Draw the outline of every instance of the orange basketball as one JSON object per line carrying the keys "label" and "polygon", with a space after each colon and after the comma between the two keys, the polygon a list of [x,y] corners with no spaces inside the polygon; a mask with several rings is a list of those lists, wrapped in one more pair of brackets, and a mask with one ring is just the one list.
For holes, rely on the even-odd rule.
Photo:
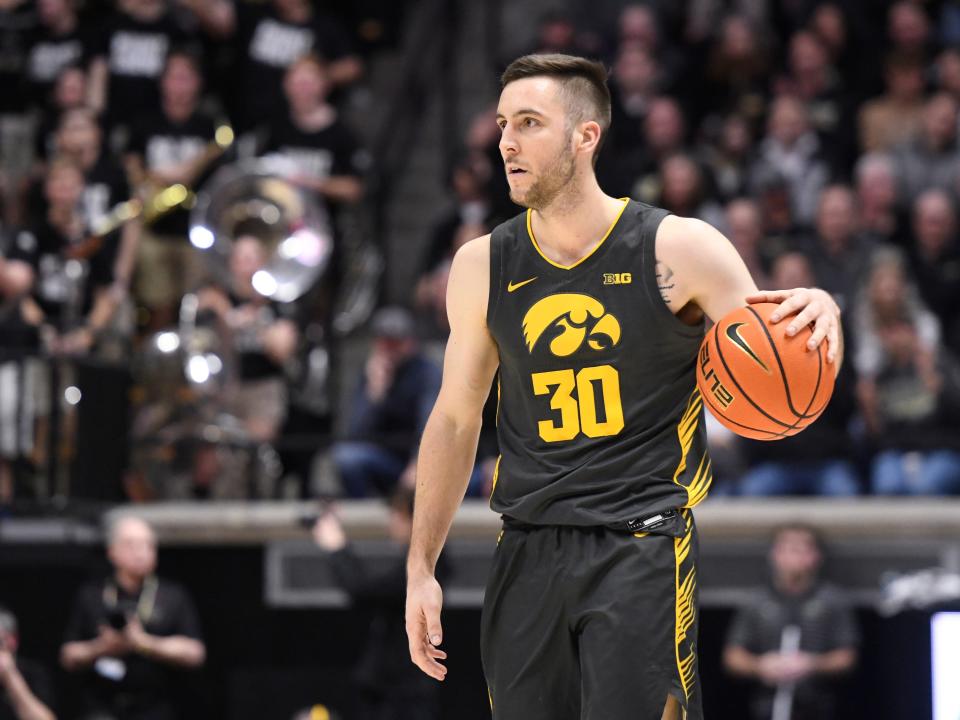
{"label": "orange basketball", "polygon": [[810,424],[823,412],[833,392],[835,368],[826,362],[827,344],[823,341],[816,350],[807,350],[806,345],[812,332],[808,326],[791,338],[785,334],[791,318],[785,318],[775,325],[770,323],[769,317],[779,305],[772,303],[761,303],[735,309],[709,330],[700,348],[697,365],[697,382],[705,404],[720,423],[738,435],[759,440],[777,440],[798,433]]}

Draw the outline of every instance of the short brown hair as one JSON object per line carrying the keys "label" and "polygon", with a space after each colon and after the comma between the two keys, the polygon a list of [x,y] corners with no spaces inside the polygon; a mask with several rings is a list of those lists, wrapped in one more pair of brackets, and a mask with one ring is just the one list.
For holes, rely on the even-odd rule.
{"label": "short brown hair", "polygon": [[501,89],[513,82],[525,78],[546,76],[558,80],[561,86],[561,95],[568,110],[568,115],[575,123],[594,119],[601,128],[600,142],[593,157],[594,163],[611,122],[611,96],[607,85],[608,71],[602,63],[580,57],[561,54],[530,54],[516,59],[507,67],[501,77]]}

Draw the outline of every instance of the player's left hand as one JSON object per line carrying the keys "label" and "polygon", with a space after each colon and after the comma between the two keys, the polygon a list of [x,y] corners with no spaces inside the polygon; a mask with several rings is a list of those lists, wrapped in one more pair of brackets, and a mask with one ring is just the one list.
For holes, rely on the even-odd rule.
{"label": "player's left hand", "polygon": [[448,669],[439,662],[447,658],[447,654],[439,648],[443,638],[440,616],[442,604],[442,589],[433,574],[408,574],[408,580],[405,613],[405,623],[411,659],[426,675],[443,682]]}
{"label": "player's left hand", "polygon": [[786,331],[787,336],[795,336],[802,328],[813,324],[813,332],[807,344],[809,350],[816,349],[826,337],[827,343],[827,362],[834,363],[840,351],[840,309],[828,292],[818,288],[797,288],[785,290],[761,291],[746,298],[747,302],[753,304],[766,302],[780,304],[770,318],[773,323],[779,322],[793,315]]}

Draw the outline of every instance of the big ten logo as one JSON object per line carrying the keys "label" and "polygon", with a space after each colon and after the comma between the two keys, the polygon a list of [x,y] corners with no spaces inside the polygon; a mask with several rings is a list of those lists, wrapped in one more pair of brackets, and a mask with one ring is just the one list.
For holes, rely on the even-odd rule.
{"label": "big ten logo", "polygon": [[603,285],[613,285],[632,284],[632,273],[628,272],[622,273],[603,273]]}
{"label": "big ten logo", "polygon": [[699,358],[700,368],[705,380],[711,383],[710,390],[713,395],[724,410],[733,402],[734,397],[721,382],[715,373],[712,367],[707,367],[710,363],[709,345],[705,342],[701,348]]}

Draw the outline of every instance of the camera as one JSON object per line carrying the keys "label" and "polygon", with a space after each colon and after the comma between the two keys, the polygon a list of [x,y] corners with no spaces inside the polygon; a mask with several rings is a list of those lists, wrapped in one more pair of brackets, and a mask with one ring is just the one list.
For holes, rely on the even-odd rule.
{"label": "camera", "polygon": [[115,630],[122,631],[128,623],[127,617],[123,612],[118,609],[108,611],[107,618],[108,625]]}

